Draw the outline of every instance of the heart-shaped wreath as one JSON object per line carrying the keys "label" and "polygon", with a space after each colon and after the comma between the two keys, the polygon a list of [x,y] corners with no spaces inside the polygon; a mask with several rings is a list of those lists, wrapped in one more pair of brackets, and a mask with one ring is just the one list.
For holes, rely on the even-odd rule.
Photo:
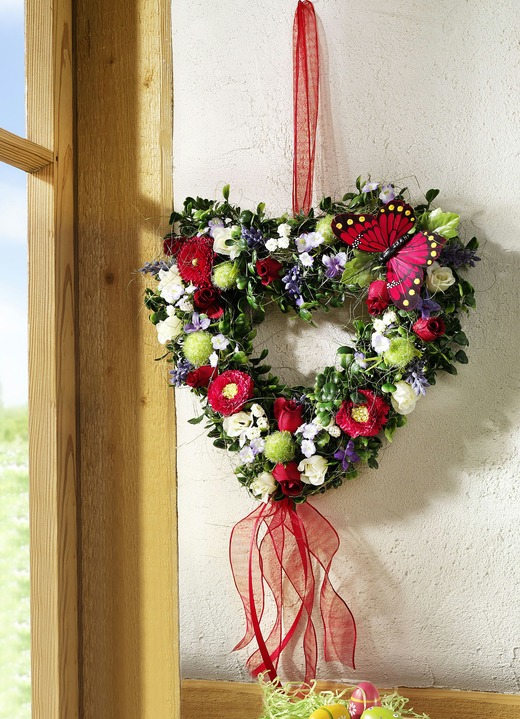
{"label": "heart-shaped wreath", "polygon": [[[195,424],[206,419],[206,428],[216,447],[239,453],[240,465],[236,470],[239,482],[257,498],[301,502],[356,476],[359,462],[375,469],[383,432],[389,442],[441,370],[456,375],[456,363],[468,363],[463,347],[468,344],[458,316],[475,306],[473,287],[459,273],[478,262],[476,237],[464,245],[458,235],[459,215],[430,208],[439,190],[428,190],[425,203],[413,206],[406,201],[407,190],[358,178],[355,192],[347,193],[338,203],[324,197],[317,213],[268,219],[262,202],[254,212],[229,204],[229,186],[223,189],[223,201],[187,198],[182,212],[171,214],[171,232],[164,240],[164,258],[145,265],[141,271],[154,277],[158,284],[146,290],[145,303],[172,365],[169,382],[176,387],[189,386],[202,400],[204,414],[190,421]],[[337,363],[320,371],[312,387],[284,385],[265,362],[269,348],[255,348],[256,326],[264,320],[268,306],[277,305],[282,313],[295,312],[304,322],[313,323],[314,311],[340,307],[349,300],[356,315],[351,343],[337,349]]]}

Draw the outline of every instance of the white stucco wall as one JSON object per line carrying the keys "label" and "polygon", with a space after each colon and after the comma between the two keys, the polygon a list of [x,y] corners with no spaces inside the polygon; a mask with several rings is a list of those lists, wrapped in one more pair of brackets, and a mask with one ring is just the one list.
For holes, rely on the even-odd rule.
{"label": "white stucco wall", "polygon": [[[483,241],[482,262],[471,278],[477,288],[478,314],[466,321],[470,362],[456,377],[442,376],[382,455],[379,472],[365,470],[357,480],[317,500],[316,506],[333,521],[343,541],[334,576],[359,622],[358,671],[349,675],[336,666],[321,665],[320,677],[340,680],[367,678],[385,685],[439,686],[511,692],[520,691],[520,577],[519,486],[520,400],[518,392],[520,240],[520,4],[515,0],[375,0],[365,3],[342,0],[315,0],[320,25],[323,75],[316,195],[346,192],[359,174],[403,182],[415,189],[441,188],[440,206],[463,213],[466,235],[477,234]],[[272,213],[290,208],[292,135],[291,32],[295,0],[176,0],[173,4],[175,72],[175,193],[178,206],[187,194],[214,196],[227,181],[232,185],[232,200],[251,208],[263,199]],[[191,678],[247,679],[243,666],[246,653],[230,654],[243,629],[241,606],[231,578],[227,550],[230,528],[254,506],[235,481],[226,454],[213,448],[201,429],[185,423],[198,409],[188,391],[177,392],[183,676]],[[265,336],[276,350],[275,367],[294,366],[308,376],[323,364],[324,346],[332,359],[341,331],[330,323],[316,331],[282,322],[270,322]]]}

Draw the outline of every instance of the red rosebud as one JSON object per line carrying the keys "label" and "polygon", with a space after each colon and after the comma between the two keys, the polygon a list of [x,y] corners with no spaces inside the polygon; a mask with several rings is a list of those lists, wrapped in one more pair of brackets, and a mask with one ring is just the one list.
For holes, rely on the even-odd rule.
{"label": "red rosebud", "polygon": [[210,382],[217,374],[217,369],[208,365],[204,365],[188,373],[186,380],[186,384],[191,387],[196,388],[202,387],[207,388]]}
{"label": "red rosebud", "polygon": [[212,271],[214,254],[213,249],[213,239],[210,237],[194,237],[184,241],[177,255],[177,261],[179,273],[185,282],[192,283],[198,287],[210,284],[211,273]]}
{"label": "red rosebud", "polygon": [[272,471],[273,476],[279,484],[283,494],[289,497],[297,496],[301,494],[304,488],[304,484],[300,478],[300,473],[298,470],[296,462],[292,461],[285,465],[281,464],[277,464]]}
{"label": "red rosebud", "polygon": [[370,284],[366,301],[368,312],[372,315],[380,314],[387,308],[390,303],[390,299],[386,282],[382,280],[375,280]]}
{"label": "red rosebud", "polygon": [[238,370],[227,370],[213,380],[209,386],[208,393],[208,401],[213,410],[225,416],[228,416],[240,411],[245,403],[253,396],[254,386],[252,378],[247,374]]}
{"label": "red rosebud", "polygon": [[288,400],[282,397],[275,399],[274,406],[274,415],[280,431],[287,431],[294,433],[299,426],[303,423],[303,406],[292,400]]}
{"label": "red rosebud", "polygon": [[213,287],[202,287],[195,291],[193,299],[195,308],[200,312],[205,313],[209,318],[214,319],[220,318],[224,312],[224,310],[220,303],[220,292]]}
{"label": "red rosebud", "polygon": [[361,404],[355,404],[351,401],[344,401],[336,416],[336,423],[346,434],[353,438],[359,436],[376,436],[388,420],[387,416],[390,408],[383,398],[376,395],[370,390],[359,390],[359,393],[365,396],[367,401]]}
{"label": "red rosebud", "polygon": [[427,319],[418,319],[412,327],[413,331],[419,338],[425,342],[431,342],[445,334],[446,328],[443,319],[439,317],[431,317]]}
{"label": "red rosebud", "polygon": [[173,235],[170,235],[164,238],[163,247],[163,251],[165,255],[172,256],[176,256],[181,248],[186,239],[185,237],[177,237]]}
{"label": "red rosebud", "polygon": [[279,279],[281,269],[282,271],[283,265],[278,261],[271,257],[264,258],[266,259],[257,260],[256,265],[256,270],[262,284],[266,286]]}

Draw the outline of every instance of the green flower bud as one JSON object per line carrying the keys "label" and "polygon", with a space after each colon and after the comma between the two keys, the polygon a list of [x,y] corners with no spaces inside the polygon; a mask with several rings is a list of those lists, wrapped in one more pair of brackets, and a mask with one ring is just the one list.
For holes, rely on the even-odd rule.
{"label": "green flower bud", "polygon": [[183,351],[185,358],[195,367],[199,367],[208,363],[209,358],[213,351],[212,341],[212,337],[210,333],[205,331],[198,331],[189,334],[184,338]]}
{"label": "green flower bud", "polygon": [[395,337],[390,340],[390,347],[383,355],[384,360],[387,365],[403,369],[416,358],[421,356],[421,352],[415,348],[413,341],[409,338],[403,337]]}
{"label": "green flower bud", "polygon": [[239,274],[239,267],[233,262],[227,261],[229,262],[224,262],[218,265],[214,268],[212,280],[214,285],[221,290],[229,290],[236,286],[236,281]]}
{"label": "green flower bud", "polygon": [[322,234],[324,238],[324,244],[328,245],[332,244],[338,240],[332,231],[331,226],[334,216],[329,214],[319,220],[316,225],[316,231]]}
{"label": "green flower bud", "polygon": [[264,455],[267,459],[274,463],[286,463],[294,459],[295,453],[295,445],[291,433],[288,431],[277,431],[267,436],[265,443]]}

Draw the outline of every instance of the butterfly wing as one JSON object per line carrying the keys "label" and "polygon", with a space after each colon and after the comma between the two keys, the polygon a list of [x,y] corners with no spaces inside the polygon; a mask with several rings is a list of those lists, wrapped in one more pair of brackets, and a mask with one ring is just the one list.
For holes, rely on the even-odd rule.
{"label": "butterfly wing", "polygon": [[420,290],[424,277],[424,268],[429,266],[437,259],[446,240],[442,237],[434,234],[419,232],[388,261],[386,278],[389,295],[391,300],[399,309],[412,310],[417,306],[420,296]]}
{"label": "butterfly wing", "polygon": [[380,209],[377,215],[347,213],[343,213],[336,216],[331,224],[332,231],[341,240],[355,249],[365,252],[382,253],[412,229],[415,219],[412,207],[402,202],[392,202]]}

